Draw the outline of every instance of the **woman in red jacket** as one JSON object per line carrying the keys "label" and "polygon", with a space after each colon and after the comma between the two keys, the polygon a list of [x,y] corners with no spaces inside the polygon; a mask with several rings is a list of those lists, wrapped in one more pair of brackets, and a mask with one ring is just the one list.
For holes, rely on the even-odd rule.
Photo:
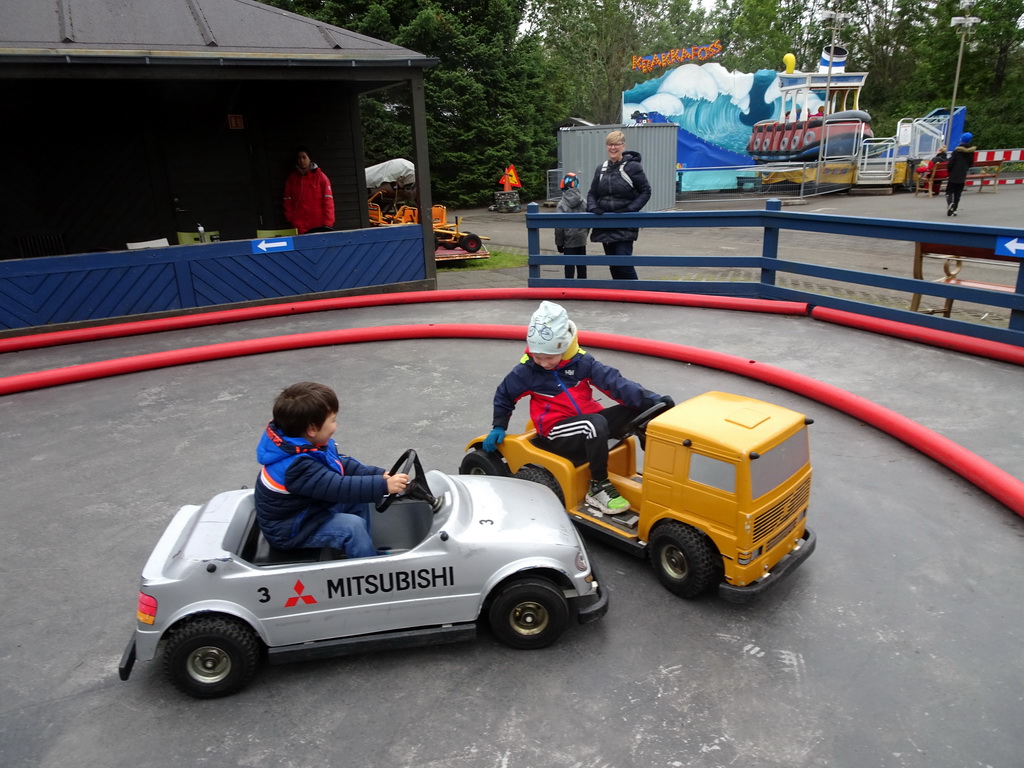
{"label": "woman in red jacket", "polygon": [[[916,172],[922,176],[932,170],[936,164],[943,163],[947,163],[949,159],[945,144],[938,149],[936,155],[916,168]],[[934,196],[938,195],[941,190],[942,180],[948,178],[948,170],[941,169],[934,174],[930,193]]]}
{"label": "woman in red jacket", "polygon": [[319,231],[328,230],[333,226],[335,219],[334,203],[331,184],[327,176],[312,160],[304,146],[296,150],[296,167],[286,180],[284,196],[284,211],[286,220],[302,234],[315,230]]}

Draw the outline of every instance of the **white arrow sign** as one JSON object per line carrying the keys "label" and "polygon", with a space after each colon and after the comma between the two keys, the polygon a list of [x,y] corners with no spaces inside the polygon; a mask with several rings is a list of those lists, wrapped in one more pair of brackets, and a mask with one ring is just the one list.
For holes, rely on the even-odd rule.
{"label": "white arrow sign", "polygon": [[287,240],[273,241],[269,241],[264,240],[257,244],[257,248],[264,252],[272,250],[279,250],[289,248],[289,243]]}
{"label": "white arrow sign", "polygon": [[1019,238],[1015,238],[1007,241],[1002,244],[1005,249],[1015,256],[1018,250],[1024,250],[1024,242],[1021,242]]}

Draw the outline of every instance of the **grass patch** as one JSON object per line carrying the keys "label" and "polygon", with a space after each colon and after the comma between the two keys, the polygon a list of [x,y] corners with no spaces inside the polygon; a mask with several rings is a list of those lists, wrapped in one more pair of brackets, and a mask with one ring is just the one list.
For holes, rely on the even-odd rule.
{"label": "grass patch", "polygon": [[499,251],[491,251],[488,259],[471,259],[460,261],[437,262],[437,271],[458,271],[503,269],[527,266],[528,258],[526,254],[516,254]]}

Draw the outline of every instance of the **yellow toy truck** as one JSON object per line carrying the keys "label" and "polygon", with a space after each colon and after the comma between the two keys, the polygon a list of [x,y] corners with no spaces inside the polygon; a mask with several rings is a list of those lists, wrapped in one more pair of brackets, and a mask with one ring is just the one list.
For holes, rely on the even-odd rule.
{"label": "yellow toy truck", "polygon": [[[554,492],[578,527],[640,557],[648,557],[662,585],[683,598],[693,598],[717,586],[720,598],[743,603],[758,596],[795,570],[815,550],[816,537],[806,523],[811,481],[807,427],[813,420],[791,410],[759,400],[721,392],[708,392],[673,407],[661,402],[633,419],[627,437],[610,450],[609,478],[632,509],[615,516],[603,514],[585,502],[590,479],[589,466],[537,448],[532,422],[522,435],[507,435],[494,454],[482,450],[484,435],[470,442],[460,468],[462,474],[510,475],[543,484]],[[643,474],[637,472],[638,453],[643,450]]]}

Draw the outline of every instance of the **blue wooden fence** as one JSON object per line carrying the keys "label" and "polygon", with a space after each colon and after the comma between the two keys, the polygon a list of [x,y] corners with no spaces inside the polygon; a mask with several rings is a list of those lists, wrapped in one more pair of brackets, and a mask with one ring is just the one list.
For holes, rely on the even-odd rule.
{"label": "blue wooden fence", "polygon": [[422,228],[415,226],[398,226],[307,235],[291,238],[288,249],[281,248],[282,238],[275,238],[266,252],[259,250],[260,240],[234,241],[118,252],[0,261],[0,328],[10,329],[163,312],[333,292],[425,280],[426,264]]}
{"label": "blue wooden fence", "polygon": [[[765,210],[639,213],[604,216],[585,214],[540,213],[537,204],[529,204],[527,216],[530,287],[627,287],[631,289],[667,291],[790,300],[1022,346],[1024,346],[1024,271],[1018,264],[1014,294],[786,260],[779,250],[779,231],[788,230],[888,240],[970,246],[995,251],[998,240],[1018,238],[1020,231],[997,227],[864,218],[782,211],[780,200],[768,200]],[[585,256],[544,255],[540,253],[540,230],[557,227],[608,227],[670,228],[755,227],[763,229],[761,254],[727,256],[634,255],[630,258],[589,254]],[[777,286],[776,275],[781,272],[914,294],[915,293],[1010,309],[1010,317],[1007,329]],[[574,264],[600,265],[627,264],[638,266],[743,268],[759,270],[759,279],[747,281],[635,281],[587,280],[541,277],[540,266]]]}
{"label": "blue wooden fence", "polygon": [[[376,288],[404,282],[414,288],[429,287],[421,227],[410,226],[365,229],[294,237],[287,250],[258,251],[258,241],[238,241],[111,253],[0,261],[0,329],[13,329],[295,297]],[[765,210],[620,214],[613,218],[579,214],[540,213],[537,204],[531,204],[526,215],[530,287],[608,287],[613,281],[592,279],[584,281],[540,277],[540,265],[625,263],[622,257],[541,255],[539,230],[565,226],[665,228],[755,227],[763,230],[761,254],[688,256],[668,255],[633,256],[629,263],[639,266],[744,268],[758,270],[759,279],[744,282],[672,281],[630,281],[629,288],[792,300],[1024,346],[1024,272],[1018,266],[1015,293],[1004,293],[786,260],[779,252],[779,231],[788,230],[912,242],[946,243],[995,250],[998,241],[1017,237],[1018,231],[995,227],[849,217],[781,211],[781,201],[773,200]],[[902,292],[922,294],[1010,309],[1007,329],[782,287],[775,280],[779,272]]]}

